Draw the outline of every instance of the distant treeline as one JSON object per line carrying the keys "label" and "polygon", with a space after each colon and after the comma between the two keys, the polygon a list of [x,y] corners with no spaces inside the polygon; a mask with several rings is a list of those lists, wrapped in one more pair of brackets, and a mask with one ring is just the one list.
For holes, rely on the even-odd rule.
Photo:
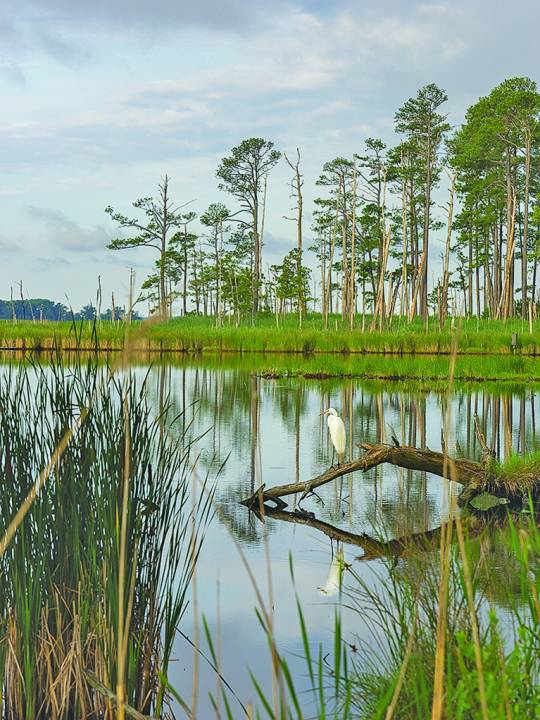
{"label": "distant treeline", "polygon": [[[94,320],[97,316],[96,307],[90,303],[82,307],[79,311],[75,312],[66,305],[43,298],[31,298],[22,300],[0,300],[0,319],[15,320],[34,320],[38,321],[47,320],[61,321],[82,320]],[[114,315],[114,320],[123,320],[127,313],[125,307],[115,306]],[[102,320],[111,320],[113,314],[110,307],[98,314]],[[131,319],[141,319],[141,316],[133,310]]]}

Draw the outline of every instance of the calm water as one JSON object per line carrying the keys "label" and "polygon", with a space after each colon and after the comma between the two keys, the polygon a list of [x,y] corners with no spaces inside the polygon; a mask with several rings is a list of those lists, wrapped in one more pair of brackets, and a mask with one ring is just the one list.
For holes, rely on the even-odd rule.
{"label": "calm water", "polygon": [[[270,660],[265,638],[255,615],[256,595],[235,542],[241,548],[264,597],[268,598],[269,566],[274,604],[276,640],[292,666],[299,688],[306,684],[306,667],[299,658],[302,647],[289,568],[289,554],[293,558],[297,587],[306,615],[311,642],[330,648],[335,599],[322,592],[337,547],[315,528],[267,519],[264,525],[238,503],[262,484],[269,486],[308,479],[328,469],[332,454],[322,410],[333,405],[346,422],[349,458],[360,456],[358,442],[390,441],[392,433],[403,443],[440,450],[443,427],[451,453],[480,459],[474,435],[473,415],[478,413],[489,443],[500,457],[536,449],[536,419],[540,410],[538,395],[525,387],[514,394],[477,385],[448,394],[386,383],[369,384],[354,380],[265,380],[252,373],[247,360],[244,368],[205,367],[205,363],[155,367],[150,370],[149,391],[155,405],[168,392],[176,411],[185,411],[181,423],[191,426],[193,437],[201,436],[196,445],[198,477],[214,477],[219,468],[216,497],[218,512],[208,531],[196,577],[198,614],[204,613],[220,646],[223,676],[244,700],[255,697],[247,669],[263,680],[269,676]],[[385,539],[435,528],[448,517],[450,495],[459,493],[459,486],[420,472],[409,472],[386,465],[333,482],[318,490],[319,497],[305,500],[302,507],[336,527]],[[384,584],[385,569],[381,560],[362,561],[362,547],[343,545],[345,560],[372,585]],[[179,637],[172,681],[189,698],[192,681],[192,650],[187,641]],[[214,672],[201,660],[201,717],[210,716],[207,693],[216,687]],[[351,641],[369,637],[358,613],[344,615],[344,636]],[[494,571],[512,578],[511,560],[498,554],[492,547]],[[493,600],[504,606],[505,598],[494,583],[490,592]],[[194,638],[193,612],[184,625],[187,636]],[[293,496],[287,498],[291,510],[295,506]],[[208,651],[202,638],[201,649]]]}

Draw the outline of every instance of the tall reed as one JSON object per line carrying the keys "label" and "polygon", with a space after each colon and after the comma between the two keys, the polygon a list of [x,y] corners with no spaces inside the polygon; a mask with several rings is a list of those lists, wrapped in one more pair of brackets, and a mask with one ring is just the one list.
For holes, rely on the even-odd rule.
{"label": "tall reed", "polygon": [[[448,537],[444,545],[449,564],[440,562],[436,551],[396,560],[389,558],[378,571],[386,576],[386,590],[381,583],[376,591],[365,576],[352,571],[348,604],[366,620],[370,640],[358,643],[358,650],[352,655],[353,703],[359,717],[373,720],[385,718],[390,699],[398,683],[401,687],[394,717],[404,720],[422,720],[431,716],[433,692],[438,681],[438,649],[444,648],[445,676],[444,693],[440,695],[441,716],[453,720],[475,720],[484,716],[494,720],[536,717],[540,701],[540,648],[538,619],[534,599],[539,580],[537,560],[540,544],[540,534],[534,518],[509,519],[509,527],[502,532],[488,522],[483,534],[473,540],[467,537],[466,524],[459,524],[455,542],[449,550]],[[515,555],[514,567],[523,587],[517,597],[505,592],[492,564],[495,558],[484,554],[482,549],[494,534],[506,552]],[[441,573],[446,574],[445,623],[441,628],[440,595]],[[491,584],[498,586],[499,604],[488,600]],[[410,636],[413,625],[416,629],[411,651]],[[401,675],[405,659],[407,671]],[[444,632],[444,645],[439,639]]]}
{"label": "tall reed", "polygon": [[33,503],[0,560],[0,662],[1,716],[9,720],[29,719],[112,718],[119,712],[166,715],[168,693],[162,679],[168,668],[177,627],[187,607],[187,592],[212,508],[210,492],[200,492],[193,505],[190,499],[190,451],[189,424],[186,435],[174,442],[161,432],[161,418],[154,418],[145,397],[145,387],[128,372],[113,377],[106,366],[77,362],[68,369],[57,359],[50,366],[7,366],[0,375],[0,477],[0,537],[7,527],[68,428],[76,425],[80,415],[88,412],[41,487]]}

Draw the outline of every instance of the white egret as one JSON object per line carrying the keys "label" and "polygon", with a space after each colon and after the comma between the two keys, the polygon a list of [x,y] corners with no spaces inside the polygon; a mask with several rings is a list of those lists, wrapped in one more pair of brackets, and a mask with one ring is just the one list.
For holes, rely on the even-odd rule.
{"label": "white egret", "polygon": [[[332,407],[320,414],[323,415],[328,415],[327,423],[331,440],[334,448],[338,456],[338,468],[343,458],[346,446],[346,436],[345,427],[342,419],[338,415],[337,411]],[[332,458],[332,467],[333,465],[333,456]]]}

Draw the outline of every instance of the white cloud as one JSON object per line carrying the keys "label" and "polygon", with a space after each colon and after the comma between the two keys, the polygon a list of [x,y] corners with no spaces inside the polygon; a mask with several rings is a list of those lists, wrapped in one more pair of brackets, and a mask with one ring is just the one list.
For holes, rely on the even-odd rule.
{"label": "white cloud", "polygon": [[[15,29],[20,35],[23,30],[39,28],[61,27],[66,30],[66,36],[71,36],[73,30],[83,27],[92,32],[118,33],[133,30],[146,33],[174,33],[179,28],[204,28],[215,32],[240,34],[249,28],[251,32],[263,31],[265,17],[270,9],[277,14],[287,6],[287,0],[253,0],[249,4],[242,0],[168,0],[71,0],[3,0],[0,9],[0,33],[3,27]],[[59,38],[64,45],[66,38]],[[53,55],[57,48],[52,47]]]}
{"label": "white cloud", "polygon": [[[314,15],[292,8],[275,19],[266,34],[256,34],[243,40],[241,58],[189,74],[182,70],[181,77],[156,80],[142,85],[123,100],[128,107],[140,106],[181,108],[189,104],[191,98],[203,99],[211,106],[234,98],[242,98],[248,103],[255,98],[279,96],[278,102],[283,102],[283,97],[293,97],[297,94],[314,94],[323,91],[351,92],[359,86],[370,87],[377,74],[376,66],[388,67],[397,62],[402,64],[424,62],[433,54],[446,63],[466,53],[467,41],[448,32],[446,15],[441,21],[442,12],[427,12],[424,5],[422,11],[409,13],[405,19],[397,15],[373,18],[357,7],[342,11],[322,21]],[[345,103],[341,98],[333,103]]]}

